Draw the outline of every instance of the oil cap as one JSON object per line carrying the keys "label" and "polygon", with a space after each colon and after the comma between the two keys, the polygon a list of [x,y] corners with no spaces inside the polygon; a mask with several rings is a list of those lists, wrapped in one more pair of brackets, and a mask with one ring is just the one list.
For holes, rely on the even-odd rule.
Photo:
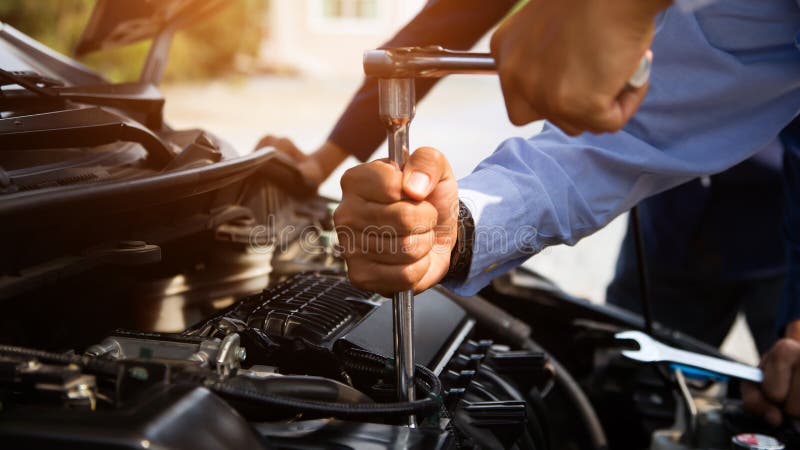
{"label": "oil cap", "polygon": [[732,438],[732,450],[739,450],[744,449],[749,450],[784,450],[785,446],[778,440],[769,436],[758,434],[746,433],[737,435]]}

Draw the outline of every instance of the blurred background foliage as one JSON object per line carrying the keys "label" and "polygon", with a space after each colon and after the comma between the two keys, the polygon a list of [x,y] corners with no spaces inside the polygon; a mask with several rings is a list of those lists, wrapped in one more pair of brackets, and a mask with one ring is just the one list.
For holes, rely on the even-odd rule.
{"label": "blurred background foliage", "polygon": [[[267,6],[267,0],[229,0],[231,4],[212,17],[178,32],[174,39],[164,80],[168,82],[213,78],[228,75],[241,70],[257,55],[263,32],[262,25]],[[7,23],[59,52],[72,56],[76,44],[91,14],[95,0],[0,0],[0,21]],[[80,58],[82,62],[94,68],[115,82],[136,80],[149,48],[149,41],[142,41],[125,47],[99,51]],[[119,0],[121,5],[130,0]]]}

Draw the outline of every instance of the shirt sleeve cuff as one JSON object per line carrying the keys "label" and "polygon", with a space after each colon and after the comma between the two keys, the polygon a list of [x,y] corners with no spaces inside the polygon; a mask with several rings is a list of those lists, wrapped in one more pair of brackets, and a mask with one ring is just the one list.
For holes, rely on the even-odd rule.
{"label": "shirt sleeve cuff", "polygon": [[714,2],[716,0],[675,0],[675,4],[684,12],[690,12],[694,11]]}
{"label": "shirt sleeve cuff", "polygon": [[492,279],[514,268],[536,253],[533,244],[538,231],[526,221],[530,220],[519,206],[525,204],[517,186],[506,177],[491,168],[485,168],[472,173],[459,181],[459,196],[464,205],[471,211],[475,227],[472,257],[468,277],[462,282],[452,280],[442,283],[445,287],[462,296],[471,296],[490,283]]}

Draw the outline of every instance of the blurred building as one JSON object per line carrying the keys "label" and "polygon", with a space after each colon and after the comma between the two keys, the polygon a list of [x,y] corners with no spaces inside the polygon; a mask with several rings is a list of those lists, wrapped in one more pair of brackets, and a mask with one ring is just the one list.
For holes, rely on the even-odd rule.
{"label": "blurred building", "polygon": [[293,71],[312,76],[359,76],[362,72],[362,51],[378,46],[416,14],[425,5],[425,0],[270,0],[265,26],[266,34],[260,50],[260,65],[278,70]]}

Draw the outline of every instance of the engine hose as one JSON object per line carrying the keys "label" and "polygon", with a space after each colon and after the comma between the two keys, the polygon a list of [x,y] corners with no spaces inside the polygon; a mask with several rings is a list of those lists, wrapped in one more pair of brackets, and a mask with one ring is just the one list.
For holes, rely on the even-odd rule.
{"label": "engine hose", "polygon": [[[350,348],[345,353],[346,358],[343,360],[343,364],[348,368],[377,375],[383,375],[393,371],[393,363],[390,359],[356,348]],[[439,396],[441,393],[441,383],[438,377],[425,367],[417,364],[416,369],[419,375],[415,378],[417,383],[426,391],[432,395]],[[420,373],[425,376],[419,376]]]}
{"label": "engine hose", "polygon": [[93,372],[112,376],[117,374],[119,366],[111,361],[98,360],[98,359],[71,354],[56,353],[22,347],[7,345],[0,345],[0,354],[14,355],[15,356],[33,358],[46,363],[65,364],[75,364]]}
{"label": "engine hose", "polygon": [[0,345],[0,354],[11,354],[17,356],[28,357],[37,359],[46,362],[66,364],[70,364],[75,362],[76,355],[55,353],[39,350],[7,345]]}
{"label": "engine hose", "polygon": [[356,348],[351,348],[345,351],[345,355],[350,358],[369,363],[372,363],[385,369],[390,362],[390,359]]}
{"label": "engine hose", "polygon": [[211,390],[221,395],[254,402],[297,410],[341,417],[360,417],[368,415],[378,415],[386,417],[417,415],[426,415],[437,411],[442,407],[439,395],[433,392],[440,392],[441,386],[434,374],[427,369],[418,365],[416,369],[418,377],[432,378],[437,381],[428,380],[433,388],[427,398],[408,402],[376,403],[357,404],[299,399],[288,396],[272,394],[238,386],[225,382],[221,382],[211,386]]}
{"label": "engine hose", "polygon": [[[556,385],[561,387],[578,411],[585,426],[588,431],[593,448],[597,450],[604,450],[608,448],[608,441],[599,419],[593,407],[578,383],[560,363],[557,359],[548,354],[549,361],[555,369],[555,379]],[[544,351],[533,340],[527,339],[525,345],[526,349],[534,351]]]}
{"label": "engine hose", "polygon": [[383,375],[386,371],[386,367],[379,367],[360,361],[347,359],[342,362],[343,366],[347,369],[359,372],[368,373],[375,375]]}
{"label": "engine hose", "polygon": [[352,348],[345,351],[345,358],[343,358],[342,363],[346,368],[356,371],[370,373],[376,375],[384,375],[390,368],[388,360],[356,348]]}

